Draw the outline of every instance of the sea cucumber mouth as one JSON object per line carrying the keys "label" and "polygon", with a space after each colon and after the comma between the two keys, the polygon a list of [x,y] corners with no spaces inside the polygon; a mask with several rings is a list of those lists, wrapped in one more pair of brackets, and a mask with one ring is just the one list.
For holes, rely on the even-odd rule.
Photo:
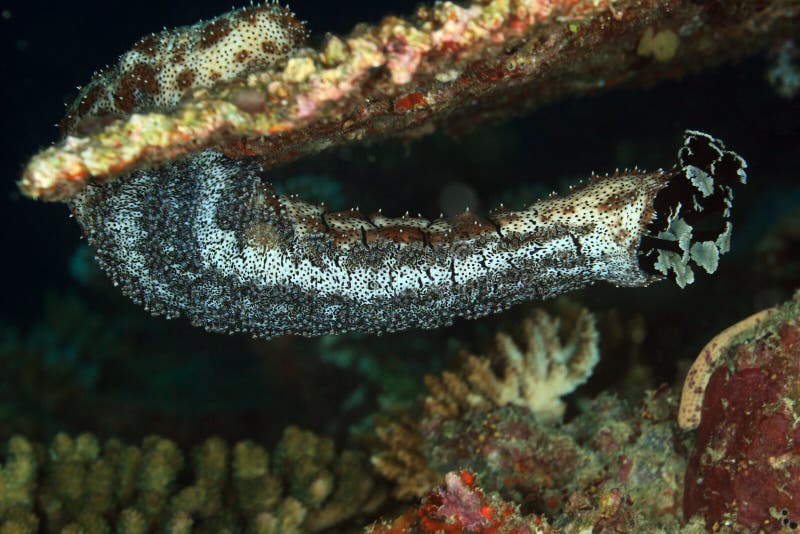
{"label": "sea cucumber mouth", "polygon": [[474,318],[498,312],[525,300],[548,298],[602,281],[621,286],[643,286],[668,276],[682,287],[694,281],[691,262],[712,273],[728,247],[733,183],[744,182],[744,161],[711,136],[689,130],[679,154],[679,165],[668,171],[626,171],[602,178],[594,177],[562,197],[550,197],[517,211],[498,209],[483,217],[468,211],[454,217],[431,220],[412,216],[365,215],[357,210],[336,212],[293,196],[278,195],[257,163],[207,151],[156,169],[138,171],[106,184],[90,184],[69,202],[101,264],[122,291],[156,315],[188,316],[192,323],[217,332],[243,332],[266,338],[284,334],[317,335],[354,331],[375,333],[448,325],[457,317]]}
{"label": "sea cucumber mouth", "polygon": [[734,186],[746,183],[746,161],[735,153],[727,150],[722,142],[705,133],[690,130],[685,133],[684,145],[679,151],[679,172],[658,194],[653,203],[655,215],[648,225],[639,247],[639,265],[645,271],[654,275],[663,275],[673,280],[682,288],[694,281],[694,275],[689,263],[699,266],[712,274],[717,268],[719,256],[728,252],[732,226],[730,221]]}

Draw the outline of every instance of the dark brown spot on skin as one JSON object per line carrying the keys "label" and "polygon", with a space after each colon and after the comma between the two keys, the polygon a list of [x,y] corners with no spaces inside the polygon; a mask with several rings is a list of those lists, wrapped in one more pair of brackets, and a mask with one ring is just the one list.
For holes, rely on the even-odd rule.
{"label": "dark brown spot on skin", "polygon": [[[619,245],[622,245],[624,241],[628,238],[630,234],[628,230],[622,229],[616,233],[616,234],[614,238],[615,242]],[[635,243],[634,242],[633,247],[635,249],[637,244]]]}
{"label": "dark brown spot on skin", "polygon": [[655,215],[655,211],[651,206],[647,206],[649,207],[645,210],[641,219],[641,223],[644,227],[648,224],[653,220],[653,216]]}
{"label": "dark brown spot on skin", "polygon": [[598,204],[598,209],[603,212],[608,211],[613,211],[621,209],[635,200],[636,196],[636,192],[632,192],[626,195],[614,194],[609,195],[605,200]]}
{"label": "dark brown spot on skin", "polygon": [[159,45],[159,41],[158,36],[154,35],[149,36],[145,37],[135,44],[132,48],[133,50],[138,51],[142,53],[148,57],[153,57],[156,55],[156,51]]}
{"label": "dark brown spot on skin", "polygon": [[186,54],[186,49],[185,45],[179,45],[175,50],[172,55],[172,60],[171,60],[173,64],[182,64],[185,62]]}
{"label": "dark brown spot on skin", "polygon": [[490,218],[496,226],[502,227],[516,223],[522,219],[517,213],[508,211],[504,209],[495,209],[490,216]]}
{"label": "dark brown spot on skin", "polygon": [[123,77],[120,81],[114,93],[114,100],[116,109],[124,113],[130,113],[134,110],[135,100],[130,81]]}
{"label": "dark brown spot on skin", "polygon": [[345,211],[330,213],[325,216],[330,220],[337,220],[345,221],[348,219],[356,219],[363,220],[365,219],[362,213],[355,209],[345,210]]}
{"label": "dark brown spot on skin", "polygon": [[455,234],[460,238],[470,238],[485,233],[494,231],[494,227],[492,224],[471,212],[465,212],[455,217],[451,222]]}
{"label": "dark brown spot on skin", "polygon": [[149,65],[140,63],[135,65],[130,74],[132,75],[134,87],[144,92],[149,95],[157,95],[160,91],[156,78],[156,69]]}
{"label": "dark brown spot on skin", "polygon": [[88,112],[94,105],[100,96],[103,92],[102,88],[98,85],[96,85],[91,89],[89,90],[81,100],[79,104],[77,109],[78,113],[82,115]]}
{"label": "dark brown spot on skin", "polygon": [[136,91],[140,92],[150,96],[156,95],[161,91],[155,77],[156,71],[151,65],[140,63],[135,65],[132,69],[121,76],[114,94],[114,100],[116,109],[124,113],[131,113],[137,104],[136,99]]}
{"label": "dark brown spot on skin", "polygon": [[326,232],[326,227],[320,219],[313,219],[307,218],[302,221],[301,225],[305,230],[305,231],[311,234],[321,234]]}
{"label": "dark brown spot on skin", "polygon": [[260,9],[248,8],[237,13],[234,18],[238,20],[242,21],[251,25],[255,25],[257,22],[257,14]]}
{"label": "dark brown spot on skin", "polygon": [[236,55],[235,57],[235,61],[241,63],[245,62],[249,56],[249,52],[246,50],[240,50]]}
{"label": "dark brown spot on skin", "polygon": [[201,37],[200,44],[201,49],[207,48],[214,45],[230,33],[231,29],[228,20],[224,19],[219,19],[208,24],[203,27],[200,33]]}
{"label": "dark brown spot on skin", "polygon": [[214,71],[209,74],[209,78],[211,81],[215,81],[219,80],[222,76],[220,72],[216,71]]}
{"label": "dark brown spot on skin", "polygon": [[423,242],[425,238],[423,231],[417,228],[406,226],[393,226],[375,229],[365,231],[367,244],[386,242],[408,244],[418,242]]}
{"label": "dark brown spot on skin", "polygon": [[274,43],[270,41],[263,41],[261,45],[262,51],[269,54],[275,54],[276,52],[276,47]]}
{"label": "dark brown spot on skin", "polygon": [[133,111],[133,108],[136,104],[136,98],[134,97],[133,90],[135,86],[130,72],[120,78],[117,84],[117,88],[114,92],[114,104],[118,110],[124,113],[129,113]]}
{"label": "dark brown spot on skin", "polygon": [[289,10],[285,10],[276,18],[282,28],[285,28],[295,43],[298,43],[305,39],[306,34],[305,29],[290,12]]}
{"label": "dark brown spot on skin", "polygon": [[444,243],[448,243],[452,242],[455,237],[454,234],[450,233],[430,232],[426,232],[428,244],[430,242],[431,246],[438,245]]}
{"label": "dark brown spot on skin", "polygon": [[344,230],[342,231],[331,231],[330,235],[335,245],[339,246],[344,245],[348,245],[357,244],[361,242],[361,234],[360,230]]}
{"label": "dark brown spot on skin", "polygon": [[185,69],[179,73],[177,77],[177,84],[178,88],[185,91],[187,89],[192,86],[195,78],[194,72],[190,69]]}

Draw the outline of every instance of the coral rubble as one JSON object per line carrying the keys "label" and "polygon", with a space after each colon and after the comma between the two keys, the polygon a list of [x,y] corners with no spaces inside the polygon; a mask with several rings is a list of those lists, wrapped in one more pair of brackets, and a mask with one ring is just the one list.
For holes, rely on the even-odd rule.
{"label": "coral rubble", "polygon": [[445,475],[445,486],[432,491],[417,510],[410,510],[393,521],[373,524],[365,530],[369,534],[439,533],[454,534],[466,532],[533,534],[541,534],[548,532],[546,520],[538,516],[521,516],[516,505],[504,501],[493,494],[488,496],[476,486],[473,474],[466,470],[459,473],[452,472]]}

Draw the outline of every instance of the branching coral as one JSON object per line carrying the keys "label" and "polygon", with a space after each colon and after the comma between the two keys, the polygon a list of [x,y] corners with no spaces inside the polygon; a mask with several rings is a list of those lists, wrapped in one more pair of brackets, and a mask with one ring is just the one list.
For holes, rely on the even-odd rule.
{"label": "branching coral", "polygon": [[429,375],[426,380],[431,393],[425,401],[427,413],[455,416],[460,410],[512,404],[526,407],[539,419],[545,422],[557,421],[562,417],[565,407],[561,397],[569,394],[588,379],[599,359],[598,338],[594,317],[586,308],[568,310],[559,317],[555,317],[540,309],[534,310],[520,325],[521,334],[519,343],[506,332],[497,332],[494,351],[487,356],[466,355],[463,367],[458,373],[445,372],[441,379]]}
{"label": "branching coral", "polygon": [[421,423],[407,417],[396,417],[378,428],[378,436],[386,445],[388,449],[373,457],[373,463],[382,474],[395,482],[394,495],[401,499],[424,494],[440,479],[441,474],[431,468],[424,452],[425,429],[439,424],[443,420],[456,420],[473,412],[480,412],[507,405],[523,406],[537,419],[549,423],[560,420],[565,407],[561,398],[587,380],[598,359],[598,337],[592,314],[586,308],[562,307],[562,314],[556,318],[542,310],[536,310],[521,322],[521,342],[517,343],[508,333],[500,332],[496,335],[495,348],[490,356],[464,355],[462,367],[457,372],[445,371],[440,378],[428,375],[425,380],[430,392],[423,402],[424,415]]}
{"label": "branching coral", "polygon": [[442,482],[442,474],[431,467],[425,453],[425,438],[420,429],[420,422],[404,414],[387,421],[379,422],[376,428],[376,434],[381,444],[381,450],[372,456],[372,462],[378,472],[393,483],[392,494],[396,499],[407,500],[424,495],[429,489]]}
{"label": "branching coral", "polygon": [[[220,438],[210,438],[186,457],[173,442],[154,436],[145,438],[139,448],[111,439],[102,446],[94,436],[86,434],[73,438],[59,433],[46,449],[15,436],[9,442],[0,474],[0,529],[4,532],[32,533],[37,531],[98,533],[107,532],[142,533],[161,528],[169,532],[241,532],[246,530],[263,533],[317,532],[341,523],[360,513],[370,513],[383,502],[385,495],[362,455],[354,450],[335,454],[331,442],[290,426],[277,446],[271,464],[266,449],[251,442],[239,442],[232,449]],[[191,463],[192,477],[185,473],[186,463]]]}
{"label": "branching coral", "polygon": [[[599,342],[594,316],[585,309],[560,302],[558,316],[537,310],[520,323],[523,342],[499,332],[492,357],[467,355],[458,371],[427,378],[430,392],[422,404],[422,417],[395,416],[377,427],[383,448],[371,458],[378,471],[394,483],[393,494],[399,500],[422,496],[443,483],[448,471],[465,469],[474,474],[481,487],[540,515],[559,528],[547,527],[546,532],[575,532],[589,530],[678,532],[686,446],[674,421],[677,399],[666,386],[647,393],[635,410],[606,393],[588,402],[575,419],[560,424],[563,407],[561,396],[586,379],[597,359]],[[393,522],[374,527],[376,532],[426,532],[418,523],[408,523],[408,513]],[[696,522],[685,532],[700,532]],[[424,506],[417,509],[417,517],[423,517]]]}

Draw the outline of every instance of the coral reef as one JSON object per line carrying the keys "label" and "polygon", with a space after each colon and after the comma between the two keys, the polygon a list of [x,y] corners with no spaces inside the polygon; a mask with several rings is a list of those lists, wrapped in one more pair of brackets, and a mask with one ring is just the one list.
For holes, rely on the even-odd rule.
{"label": "coral reef", "polygon": [[[506,531],[553,533],[593,531],[699,533],[717,524],[720,529],[757,528],[772,531],[795,525],[797,504],[781,487],[794,494],[796,444],[795,409],[799,303],[773,310],[755,329],[741,329],[724,341],[706,392],[698,435],[681,432],[676,423],[677,399],[669,386],[650,391],[633,407],[608,392],[576,404],[576,416],[561,422],[562,394],[585,379],[600,345],[593,315],[573,304],[555,303],[553,315],[537,310],[518,323],[518,333],[499,332],[488,355],[463,354],[458,370],[427,379],[431,391],[419,404],[423,416],[399,415],[378,425],[382,449],[373,453],[372,462],[385,480],[381,480],[369,465],[364,441],[356,449],[336,454],[331,441],[290,426],[272,451],[245,440],[230,446],[218,438],[208,439],[186,455],[170,440],[149,436],[136,448],[114,438],[102,444],[89,433],[72,438],[60,433],[46,447],[15,436],[4,449],[0,481],[0,526],[6,532],[142,532],[155,529],[204,532],[268,532],[353,531],[358,525],[382,519],[368,528],[373,532]],[[423,498],[404,511],[403,500]],[[571,387],[548,387],[548,379],[562,385],[572,381]],[[515,369],[519,376],[509,380],[506,370]],[[547,402],[532,401],[538,390]],[[544,381],[541,390],[533,386],[536,378]],[[545,346],[545,355],[533,355]]]}
{"label": "coral reef", "polygon": [[[86,198],[128,189],[130,201],[148,205],[157,224],[142,225],[139,209],[98,210],[88,217],[101,233],[129,225],[153,231],[132,247],[151,256],[115,278],[123,286],[150,275],[159,296],[176,277],[175,254],[198,236],[233,238],[226,254],[190,258],[188,266],[231,265],[253,244],[269,249],[281,235],[274,222],[300,221],[278,229],[332,241],[339,261],[377,235],[396,250],[427,253],[435,246],[421,216],[363,216],[356,210],[340,213],[354,192],[402,214],[417,194],[425,212],[435,214],[438,179],[462,186],[455,213],[501,198],[516,209],[522,199],[589,175],[585,164],[606,153],[604,168],[663,164],[666,147],[686,125],[710,123],[747,155],[760,179],[736,200],[752,212],[736,221],[736,248],[715,277],[679,293],[671,283],[630,291],[598,286],[571,297],[591,309],[553,302],[519,320],[525,306],[481,321],[456,321],[451,329],[380,336],[283,337],[267,343],[238,336],[213,336],[182,321],[153,321],[78,260],[79,296],[50,296],[44,320],[31,327],[16,305],[7,306],[21,326],[0,325],[0,443],[0,526],[0,533],[187,532],[358,532],[366,523],[368,533],[445,532],[527,533],[634,532],[661,534],[797,530],[800,520],[798,383],[800,352],[800,302],[771,308],[725,330],[703,349],[687,381],[680,409],[674,386],[660,385],[716,331],[783,298],[798,285],[796,215],[767,231],[775,209],[763,201],[764,191],[791,205],[796,142],[792,103],[769,94],[758,59],[735,71],[736,81],[715,71],[683,85],[605,95],[602,106],[545,108],[526,131],[482,127],[551,102],[622,87],[646,87],[771,47],[774,63],[766,79],[782,97],[795,92],[800,0],[469,0],[420,6],[412,16],[359,25],[348,36],[320,36],[309,49],[297,42],[304,31],[287,10],[266,2],[205,23],[148,37],[83,90],[62,124],[64,137],[29,161],[20,186],[32,198],[68,201],[82,219]],[[744,164],[710,136],[692,131],[679,168],[651,174],[686,178],[654,204],[656,213],[627,259],[645,274],[688,284],[688,261],[713,271],[731,233],[727,223],[711,237],[707,217],[729,213],[729,190],[709,191],[720,171],[741,182]],[[259,64],[226,63],[218,79],[213,68],[220,55],[186,57],[203,71],[189,82],[162,45],[206,37],[229,48],[230,26],[261,17],[290,31],[288,46],[261,49],[271,57]],[[459,236],[449,252],[453,258],[505,232],[508,210],[446,220]],[[451,151],[396,144],[413,163],[399,164],[371,141],[388,138],[415,139],[435,131],[458,134],[477,128],[472,140]],[[573,255],[557,254],[537,273],[562,272],[585,252],[555,214],[543,235],[527,235],[534,246],[558,234]],[[187,221],[157,202],[178,190],[184,212],[205,215],[192,238],[159,239],[186,229]],[[186,176],[211,174],[227,169],[216,205]],[[207,299],[235,321],[264,309],[253,300],[237,310],[225,301],[234,291]],[[18,283],[29,300],[35,288],[57,284],[55,269],[41,269]],[[610,179],[593,179],[576,194],[544,200],[541,206],[575,209],[575,199]],[[608,194],[596,209],[613,218],[636,196]],[[309,176],[270,189],[287,161]],[[183,287],[191,297],[209,289],[203,279],[187,276]],[[514,164],[499,147],[517,143],[526,164]],[[354,156],[363,141],[379,165],[362,165]],[[30,220],[13,215],[12,230],[43,221],[30,205]],[[352,318],[342,314],[320,331],[348,330]],[[643,194],[633,177],[651,175],[637,169],[615,173]],[[130,181],[152,177],[156,187],[138,195]],[[639,99],[669,112],[651,114],[627,103]],[[354,165],[357,178],[335,182],[330,176]],[[287,322],[314,321],[300,305]],[[530,284],[520,278],[509,293],[518,298]],[[356,311],[386,319],[386,306]],[[552,183],[520,184],[533,176],[548,176]],[[745,92],[743,80],[763,85],[760,92]],[[36,86],[59,86],[49,72]],[[22,237],[43,250],[53,241]],[[462,351],[456,364],[442,372],[446,359]],[[162,79],[149,71],[167,60]],[[604,244],[630,237],[601,235]],[[468,297],[492,309],[477,291]],[[24,121],[36,108],[19,106]],[[25,253],[11,248],[10,264]],[[326,439],[287,424],[312,428]]]}
{"label": "coral reef", "polygon": [[[321,149],[365,139],[420,136],[442,127],[456,132],[491,119],[519,114],[549,101],[626,84],[648,84],[753,52],[779,35],[791,32],[799,13],[797,0],[683,2],[665,3],[657,0],[496,0],[476,1],[463,6],[449,2],[420,7],[412,18],[387,17],[377,26],[360,25],[349,37],[329,37],[319,50],[303,49],[276,67],[195,93],[167,115],[162,111],[131,115],[85,137],[70,135],[30,160],[19,185],[31,197],[53,200],[70,198],[90,180],[105,181],[138,168],[154,167],[204,148],[213,148],[232,156],[259,155],[267,166],[317,152]],[[656,58],[639,55],[641,42],[649,43],[642,49]]]}
{"label": "coral reef", "polygon": [[396,483],[392,493],[399,499],[423,495],[441,479],[436,469],[431,469],[423,451],[425,434],[444,420],[457,421],[473,412],[480,413],[500,406],[513,405],[525,407],[534,418],[547,422],[559,421],[565,408],[561,397],[571,392],[588,378],[598,359],[598,340],[593,317],[586,309],[570,307],[562,310],[561,316],[555,317],[540,309],[535,310],[521,322],[521,342],[517,344],[509,333],[497,332],[495,339],[495,349],[488,357],[463,353],[461,367],[456,371],[444,371],[440,377],[426,375],[425,381],[429,391],[423,402],[423,417],[419,422],[406,416],[391,419],[378,426],[378,436],[388,449],[373,456],[373,463],[382,474]]}
{"label": "coral reef", "polygon": [[[459,372],[444,372],[440,378],[427,377],[430,393],[423,401],[421,418],[400,414],[377,425],[382,448],[371,457],[376,469],[393,483],[392,495],[401,500],[439,494],[435,488],[452,469],[470,471],[481,488],[521,507],[522,512],[535,514],[545,532],[577,532],[589,528],[636,532],[649,531],[677,532],[680,527],[681,500],[688,442],[674,421],[678,399],[667,386],[646,393],[637,409],[611,395],[605,393],[583,404],[578,417],[560,425],[563,403],[559,398],[585,380],[593,365],[599,342],[592,315],[580,307],[561,304],[558,318],[537,310],[521,324],[525,342],[518,344],[501,332],[494,366],[489,358],[466,355]],[[394,528],[388,532],[425,532],[424,527],[410,522],[408,513],[382,528]],[[423,504],[413,517],[422,518],[426,513]],[[518,375],[504,381],[508,368]],[[550,387],[549,380],[568,387]],[[552,373],[541,373],[550,366]]]}
{"label": "coral reef", "polygon": [[[800,429],[798,377],[800,373],[800,292],[793,302],[759,313],[715,337],[715,355],[708,382],[702,389],[702,409],[697,430],[695,447],[687,468],[683,506],[686,517],[701,515],[709,529],[727,525],[732,528],[774,532],[787,528],[795,529],[800,521]],[[706,366],[708,360],[705,351],[700,357]]]}
{"label": "coral reef", "polygon": [[[0,531],[11,533],[57,532],[72,533],[143,533],[162,529],[167,532],[229,532],[286,533],[317,532],[343,523],[360,514],[370,514],[383,503],[386,494],[361,452],[346,451],[336,454],[330,441],[293,427],[288,427],[271,457],[264,448],[249,441],[238,442],[231,447],[219,438],[209,438],[186,457],[173,442],[156,436],[146,437],[139,448],[111,438],[102,446],[93,435],[85,434],[73,438],[59,433],[47,448],[20,437],[10,438],[0,468]],[[187,464],[191,465],[191,477],[186,472]]]}
{"label": "coral reef", "polygon": [[[444,477],[448,488],[454,474],[444,475],[451,469],[462,469],[474,474],[476,483],[486,491],[510,503],[516,503],[524,514],[533,514],[542,528],[550,524],[545,532],[613,531],[618,532],[679,532],[702,532],[701,520],[695,519],[681,528],[681,502],[688,441],[682,437],[674,420],[677,398],[665,387],[647,393],[640,407],[635,410],[611,395],[602,395],[593,400],[577,418],[562,427],[555,427],[539,422],[524,408],[510,405],[481,412],[469,412],[456,419],[440,420],[436,426],[426,425],[418,434],[418,460],[426,462],[416,481],[422,482],[422,473],[439,473],[439,485]],[[414,514],[407,513],[393,522],[389,532],[427,532],[410,519],[425,517],[427,500],[443,491],[435,488]],[[406,495],[411,494],[410,479],[401,479]]]}

